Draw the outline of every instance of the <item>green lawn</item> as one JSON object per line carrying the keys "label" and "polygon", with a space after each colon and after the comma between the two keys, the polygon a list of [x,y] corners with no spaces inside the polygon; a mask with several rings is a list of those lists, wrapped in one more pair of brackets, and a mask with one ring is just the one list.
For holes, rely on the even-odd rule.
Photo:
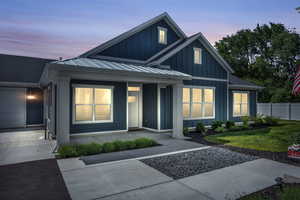
{"label": "green lawn", "polygon": [[207,136],[204,138],[208,141],[223,144],[229,145],[237,147],[252,149],[267,151],[278,152],[286,152],[289,145],[293,144],[294,140],[293,139],[295,134],[300,134],[300,121],[290,121],[280,120],[278,126],[272,126],[268,128],[253,130],[242,131],[232,132],[228,132],[216,135],[211,136]]}

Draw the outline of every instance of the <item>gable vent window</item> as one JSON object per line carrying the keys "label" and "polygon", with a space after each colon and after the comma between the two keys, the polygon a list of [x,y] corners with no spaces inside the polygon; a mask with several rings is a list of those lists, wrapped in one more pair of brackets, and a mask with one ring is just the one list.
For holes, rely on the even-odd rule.
{"label": "gable vent window", "polygon": [[202,49],[200,48],[194,48],[194,64],[202,64]]}
{"label": "gable vent window", "polygon": [[162,27],[158,27],[158,42],[161,44],[167,44],[167,29]]}

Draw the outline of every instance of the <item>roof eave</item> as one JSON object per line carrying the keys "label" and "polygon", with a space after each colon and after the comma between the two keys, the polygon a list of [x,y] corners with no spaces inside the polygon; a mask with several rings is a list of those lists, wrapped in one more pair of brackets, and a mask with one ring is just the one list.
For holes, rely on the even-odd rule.
{"label": "roof eave", "polygon": [[242,89],[257,90],[261,90],[265,88],[266,87],[258,86],[245,85],[235,84],[229,84],[229,88],[232,89]]}

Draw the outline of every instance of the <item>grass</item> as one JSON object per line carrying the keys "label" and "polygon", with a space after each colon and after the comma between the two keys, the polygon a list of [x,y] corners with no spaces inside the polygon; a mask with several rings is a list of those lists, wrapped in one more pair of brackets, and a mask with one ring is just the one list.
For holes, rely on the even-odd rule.
{"label": "grass", "polygon": [[125,150],[142,148],[154,146],[158,144],[157,142],[151,139],[147,138],[138,138],[138,139],[127,141],[122,141],[118,140],[101,144],[96,143],[84,144],[77,144],[63,145],[59,147],[58,152],[60,158],[65,158],[82,156],[98,154],[102,153],[106,153]]}
{"label": "grass", "polygon": [[240,200],[280,200],[299,200],[300,198],[300,189],[299,185],[287,185],[283,187],[283,191],[279,191],[281,190],[277,188],[275,190],[274,188],[271,195],[269,191],[269,195],[265,192],[266,193],[261,192],[250,195],[240,198]]}
{"label": "grass", "polygon": [[280,152],[286,152],[289,145],[294,144],[294,138],[296,134],[300,134],[300,121],[292,121],[280,120],[278,126],[271,126],[268,128],[249,130],[232,132],[228,132],[220,134],[208,136],[204,137],[206,141],[233,146],[237,147],[244,148],[259,150],[263,151]]}

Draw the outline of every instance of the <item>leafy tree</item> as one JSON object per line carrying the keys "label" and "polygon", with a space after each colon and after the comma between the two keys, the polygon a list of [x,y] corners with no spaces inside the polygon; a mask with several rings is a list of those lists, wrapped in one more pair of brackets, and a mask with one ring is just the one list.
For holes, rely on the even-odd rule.
{"label": "leafy tree", "polygon": [[235,75],[248,80],[265,87],[266,88],[259,93],[259,102],[277,102],[300,101],[300,97],[296,97],[291,94],[293,80],[297,69],[297,65],[300,64],[300,35],[296,33],[295,29],[288,29],[283,24],[269,23],[271,24],[258,25],[253,30],[247,29],[240,30],[235,34],[225,37],[214,45],[228,63],[232,66],[235,71]]}

